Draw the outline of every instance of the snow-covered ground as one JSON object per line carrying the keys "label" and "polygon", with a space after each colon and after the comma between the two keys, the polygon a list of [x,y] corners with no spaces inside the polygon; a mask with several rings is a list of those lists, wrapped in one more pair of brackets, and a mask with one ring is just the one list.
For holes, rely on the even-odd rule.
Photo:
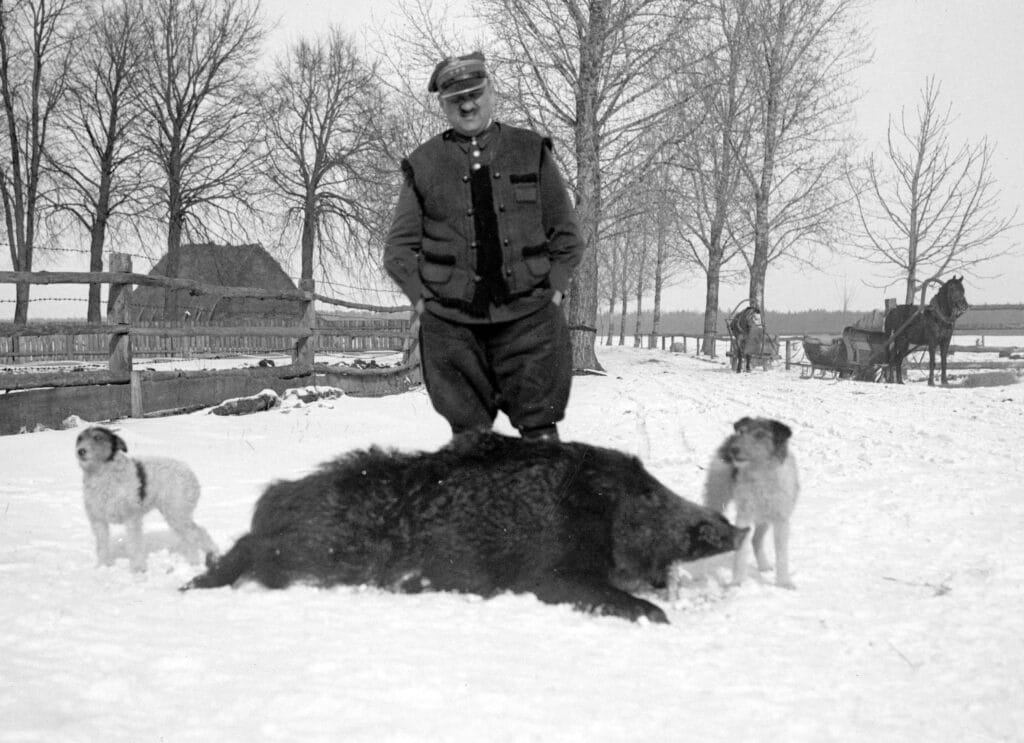
{"label": "snow-covered ground", "polygon": [[[794,522],[792,554],[796,592],[752,580],[739,589],[725,589],[726,559],[692,569],[697,578],[674,602],[656,594],[673,624],[657,626],[596,617],[511,594],[488,600],[449,594],[396,595],[373,589],[227,589],[183,594],[175,590],[196,572],[173,548],[174,538],[156,514],[147,521],[148,573],[134,576],[123,557],[112,568],[97,568],[73,452],[75,429],[0,437],[0,741],[885,741],[1021,741],[1024,729],[1024,386],[926,388],[801,378],[798,370],[732,374],[723,364],[664,352],[598,348],[609,375],[577,377],[562,436],[637,453],[657,476],[685,497],[698,500],[706,464],[735,419],[747,414],[775,417],[792,426],[803,487]],[[433,450],[448,440],[447,426],[432,410],[423,389],[383,399],[348,398],[240,417],[191,415],[117,422],[133,454],[172,454],[192,464],[205,488],[196,516],[223,549],[246,530],[253,504],[269,480],[299,476],[342,451],[374,444]]]}

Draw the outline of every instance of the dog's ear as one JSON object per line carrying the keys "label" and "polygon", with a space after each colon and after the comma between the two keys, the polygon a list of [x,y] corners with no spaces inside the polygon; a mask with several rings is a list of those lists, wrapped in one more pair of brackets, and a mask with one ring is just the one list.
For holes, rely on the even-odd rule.
{"label": "dog's ear", "polygon": [[752,418],[746,416],[736,421],[733,425],[735,432],[740,432],[741,430],[752,422]]}
{"label": "dog's ear", "polygon": [[107,459],[112,459],[118,451],[121,451],[127,453],[128,449],[125,441],[117,434],[113,431],[108,429],[103,429],[106,434],[110,437],[111,451],[110,455]]}
{"label": "dog's ear", "polygon": [[786,442],[792,435],[791,429],[786,425],[773,419],[770,423],[773,436],[777,444]]}

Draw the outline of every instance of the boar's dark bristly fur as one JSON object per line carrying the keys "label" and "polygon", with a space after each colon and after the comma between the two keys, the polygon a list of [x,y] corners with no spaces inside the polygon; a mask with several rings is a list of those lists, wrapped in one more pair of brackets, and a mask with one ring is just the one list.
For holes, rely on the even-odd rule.
{"label": "boar's dark bristly fur", "polygon": [[367,584],[407,592],[427,590],[468,592],[487,597],[504,591],[528,592],[549,603],[568,603],[580,609],[634,619],[668,621],[660,608],[613,586],[611,574],[663,586],[669,564],[734,550],[739,532],[720,514],[680,498],[650,475],[636,457],[580,443],[520,440],[483,432],[463,435],[436,453],[404,453],[376,448],[348,453],[300,480],[274,482],[257,502],[249,534],[184,588],[212,588],[249,578],[276,589],[298,581],[320,585]]}

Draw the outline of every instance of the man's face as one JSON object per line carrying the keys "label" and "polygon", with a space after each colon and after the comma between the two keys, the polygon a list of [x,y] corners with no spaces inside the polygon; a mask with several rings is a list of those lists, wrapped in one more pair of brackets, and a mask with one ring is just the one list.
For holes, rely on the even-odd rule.
{"label": "man's face", "polygon": [[441,107],[452,127],[460,133],[466,136],[474,136],[482,131],[490,123],[494,107],[494,97],[490,82],[486,82],[485,87],[448,98],[440,99]]}

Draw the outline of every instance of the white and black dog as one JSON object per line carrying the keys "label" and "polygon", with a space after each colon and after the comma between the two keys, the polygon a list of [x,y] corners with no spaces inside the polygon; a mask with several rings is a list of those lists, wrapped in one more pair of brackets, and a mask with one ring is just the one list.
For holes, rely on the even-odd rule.
{"label": "white and black dog", "polygon": [[718,449],[710,464],[704,491],[704,505],[721,513],[730,502],[735,502],[735,523],[738,528],[754,526],[753,535],[744,539],[734,556],[732,584],[739,585],[745,577],[748,552],[747,544],[751,541],[759,569],[766,572],[772,568],[764,552],[764,539],[769,528],[773,531],[776,564],[775,583],[784,588],[795,588],[790,576],[789,551],[790,518],[794,510],[799,490],[796,462],[787,446],[793,431],[787,426],[776,420],[744,417],[734,423],[734,431]]}
{"label": "white and black dog", "polygon": [[217,554],[217,548],[207,532],[193,521],[193,514],[200,495],[200,487],[197,477],[186,464],[178,460],[162,457],[128,458],[125,440],[106,427],[93,426],[82,431],[77,438],[75,448],[78,462],[83,472],[83,492],[85,509],[95,537],[98,565],[109,565],[113,563],[109,543],[109,523],[125,524],[127,552],[132,570],[145,571],[146,555],[142,538],[143,515],[155,507],[184,542],[189,560],[194,563],[200,551],[209,558]]}

